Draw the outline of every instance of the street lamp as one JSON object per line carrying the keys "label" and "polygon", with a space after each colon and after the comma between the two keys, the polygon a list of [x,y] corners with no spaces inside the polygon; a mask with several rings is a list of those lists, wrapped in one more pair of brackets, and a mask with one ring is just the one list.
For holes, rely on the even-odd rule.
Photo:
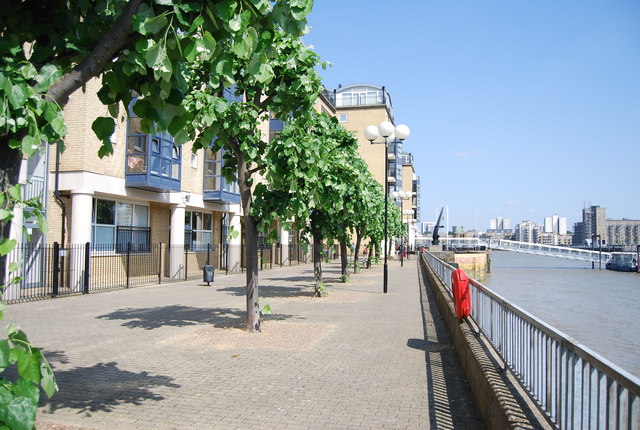
{"label": "street lamp", "polygon": [[[397,139],[402,141],[410,135],[409,127],[403,124],[394,127],[392,123],[388,121],[383,121],[378,126],[372,125],[367,126],[364,131],[365,138],[372,144],[377,143],[384,143],[385,147],[384,164],[384,190],[385,202],[384,225],[384,257],[383,280],[383,293],[387,294],[388,278],[387,250],[388,242],[388,154],[388,142]],[[382,137],[385,142],[374,142],[378,137]]]}

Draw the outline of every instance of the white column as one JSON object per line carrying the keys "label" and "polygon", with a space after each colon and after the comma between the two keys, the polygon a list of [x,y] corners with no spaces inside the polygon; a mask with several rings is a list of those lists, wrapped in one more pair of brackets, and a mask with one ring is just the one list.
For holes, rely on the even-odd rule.
{"label": "white column", "polygon": [[74,244],[84,244],[91,241],[92,217],[92,204],[93,194],[91,191],[83,190],[73,190],[71,193],[71,223],[69,243]]}
{"label": "white column", "polygon": [[183,279],[185,275],[184,270],[184,251],[185,209],[185,204],[179,204],[171,207],[170,247],[169,277],[175,279]]}
{"label": "white column", "polygon": [[289,240],[290,232],[281,226],[280,229],[281,247],[282,257],[282,261],[284,265],[290,264],[289,259]]}
{"label": "white column", "polygon": [[241,213],[229,213],[229,222],[230,230],[240,233],[233,239],[229,238],[228,259],[228,270],[231,272],[241,272],[241,237],[242,233],[241,228]]}
{"label": "white column", "polygon": [[[74,291],[81,291],[83,287],[83,280],[85,275],[85,244],[91,241],[92,217],[92,205],[93,193],[87,189],[71,190],[71,224],[69,242],[70,246],[66,254],[69,258],[69,286]],[[61,244],[62,248],[66,244]]]}

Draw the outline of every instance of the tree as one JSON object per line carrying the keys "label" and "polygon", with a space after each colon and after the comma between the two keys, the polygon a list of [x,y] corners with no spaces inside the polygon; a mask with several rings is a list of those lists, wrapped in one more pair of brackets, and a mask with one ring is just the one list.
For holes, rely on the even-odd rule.
{"label": "tree", "polygon": [[[270,70],[263,60],[272,57],[270,45],[283,32],[298,37],[306,28],[305,16],[311,11],[313,0],[221,0],[214,2],[198,0],[103,0],[96,2],[85,0],[62,2],[54,0],[5,0],[0,6],[0,113],[0,232],[0,282],[19,282],[17,268],[6,264],[6,256],[17,244],[8,236],[15,206],[24,205],[33,216],[43,217],[37,206],[22,200],[18,179],[21,159],[33,155],[44,143],[57,144],[64,139],[66,128],[62,111],[70,95],[93,78],[102,76],[101,101],[108,106],[112,117],[96,119],[92,127],[104,144],[98,153],[102,156],[112,153],[110,138],[120,106],[126,108],[134,95],[140,97],[135,110],[142,121],[143,130],[149,132],[156,127],[174,134],[176,142],[184,144],[190,136],[180,129],[193,121],[196,114],[185,101],[198,77],[194,73],[203,62],[209,65],[208,78],[230,84],[234,69],[227,56],[235,54],[249,61],[247,74],[263,81],[269,81]],[[20,377],[15,384],[3,378],[0,388],[0,420],[13,428],[33,428],[39,393],[36,384],[40,383],[50,396],[56,388],[50,369],[41,353],[30,345],[25,334],[11,324],[7,329],[7,340],[0,340],[0,372],[10,365],[17,365]]]}
{"label": "tree", "polygon": [[[315,295],[320,296],[322,289],[322,252],[324,240],[338,240],[344,247],[349,237],[358,206],[360,187],[363,176],[369,171],[357,152],[358,144],[357,139],[340,125],[335,118],[331,118],[324,114],[313,113],[287,125],[282,135],[272,147],[268,155],[269,165],[268,170],[269,200],[262,212],[277,213],[282,219],[293,219],[300,230],[313,236],[313,244]],[[347,274],[343,259],[343,275]]]}
{"label": "tree", "polygon": [[[208,61],[203,61],[194,68],[191,80],[192,89],[183,106],[193,114],[194,120],[183,128],[189,139],[195,139],[194,148],[204,148],[216,151],[222,148],[224,152],[223,174],[229,181],[238,180],[244,216],[243,236],[245,247],[247,302],[247,330],[260,331],[258,268],[258,236],[260,230],[267,231],[273,224],[273,218],[253,207],[265,200],[266,186],[259,180],[269,172],[269,155],[272,142],[260,129],[260,124],[268,121],[270,115],[285,120],[291,120],[310,111],[320,90],[320,79],[314,68],[319,62],[317,55],[306,48],[298,38],[280,31],[275,30],[268,38],[258,38],[239,48],[235,44],[222,60],[224,73],[220,76],[211,75],[207,72],[213,65]],[[236,94],[245,96],[243,102],[229,102],[220,96],[220,92],[229,84],[234,84]]]}

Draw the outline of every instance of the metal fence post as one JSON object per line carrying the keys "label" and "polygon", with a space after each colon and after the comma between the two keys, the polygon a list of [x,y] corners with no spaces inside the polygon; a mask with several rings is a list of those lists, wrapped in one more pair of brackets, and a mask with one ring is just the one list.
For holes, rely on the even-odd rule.
{"label": "metal fence post", "polygon": [[58,296],[59,290],[59,283],[60,265],[59,267],[60,261],[60,247],[58,242],[54,242],[53,247],[53,286],[52,297]]}
{"label": "metal fence post", "polygon": [[159,243],[158,246],[158,284],[161,284],[162,280],[162,243]]}
{"label": "metal fence post", "polygon": [[130,261],[131,245],[132,247],[131,241],[127,243],[126,264],[126,288],[130,288]]}
{"label": "metal fence post", "polygon": [[83,292],[86,294],[90,293],[89,292],[90,276],[90,242],[86,242],[85,247],[85,254],[84,275],[84,279]]}
{"label": "metal fence post", "polygon": [[224,244],[225,252],[225,270],[227,275],[228,275],[229,267],[229,244],[227,243]]}
{"label": "metal fence post", "polygon": [[210,254],[211,244],[209,243],[207,243],[207,256],[206,265],[210,265]]}
{"label": "metal fence post", "polygon": [[184,252],[185,257],[184,274],[184,280],[186,281],[188,278],[188,250],[185,249]]}

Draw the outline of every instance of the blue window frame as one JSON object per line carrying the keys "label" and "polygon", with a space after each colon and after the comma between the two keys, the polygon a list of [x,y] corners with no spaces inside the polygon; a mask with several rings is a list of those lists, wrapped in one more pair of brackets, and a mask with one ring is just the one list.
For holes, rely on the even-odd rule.
{"label": "blue window frame", "polygon": [[240,197],[238,181],[229,182],[222,176],[222,170],[224,150],[222,149],[215,152],[208,150],[205,151],[203,192],[205,201],[220,201],[234,203],[240,203]]}
{"label": "blue window frame", "polygon": [[172,136],[167,132],[158,132],[154,134],[143,134],[141,128],[140,121],[131,108],[135,102],[135,98],[131,103],[129,111],[130,117],[128,127],[126,163],[126,186],[141,188],[156,191],[180,191],[181,187],[182,148],[175,144]]}

